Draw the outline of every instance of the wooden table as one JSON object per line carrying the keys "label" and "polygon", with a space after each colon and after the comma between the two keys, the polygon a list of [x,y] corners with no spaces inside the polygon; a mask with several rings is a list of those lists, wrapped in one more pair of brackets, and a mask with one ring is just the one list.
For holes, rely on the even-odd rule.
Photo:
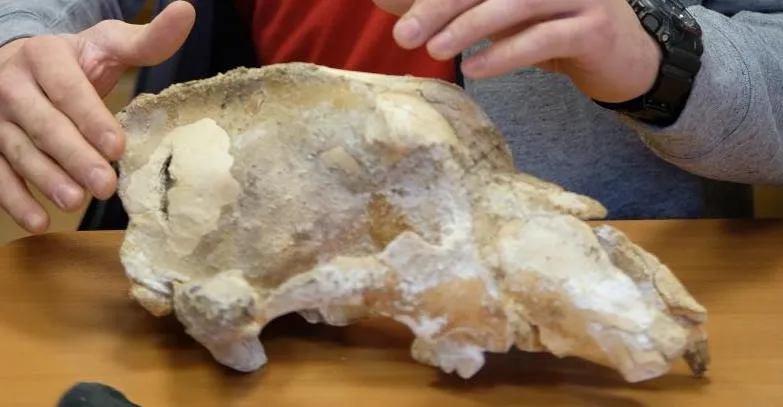
{"label": "wooden table", "polygon": [[79,381],[96,381],[111,385],[141,405],[161,407],[237,406],[306,407],[347,405],[392,407],[533,406],[667,407],[738,406],[743,402],[753,407],[783,406],[783,221],[700,221],[612,222],[671,266],[697,299],[709,309],[713,365],[707,379],[692,379],[681,363],[667,376],[640,384],[626,384],[614,373],[583,362],[515,352],[508,355],[491,357],[481,374],[468,381],[439,373],[436,369],[413,362],[409,355],[410,334],[397,325],[375,323],[343,328],[311,326],[295,316],[276,321],[262,335],[271,362],[263,371],[244,375],[230,372],[214,363],[206,351],[187,337],[174,319],[155,319],[127,298],[126,282],[116,254],[123,234],[115,232],[64,233],[27,238],[0,248],[0,406],[53,406],[67,388]]}

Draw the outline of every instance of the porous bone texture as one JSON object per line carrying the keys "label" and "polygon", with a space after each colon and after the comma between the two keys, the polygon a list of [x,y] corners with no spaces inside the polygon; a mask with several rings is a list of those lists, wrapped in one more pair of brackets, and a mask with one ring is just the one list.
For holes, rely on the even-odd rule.
{"label": "porous bone texture", "polygon": [[704,308],[695,301],[667,267],[615,229],[586,222],[607,215],[601,203],[515,170],[508,146],[494,125],[461,88],[438,80],[353,72],[300,63],[236,70],[203,80],[174,85],[159,94],[139,96],[117,116],[129,135],[126,154],[120,163],[120,196],[130,218],[120,257],[131,283],[131,295],[154,316],[174,313],[189,334],[223,364],[239,371],[254,371],[268,362],[259,338],[263,327],[282,314],[297,313],[311,322],[342,326],[366,318],[390,318],[408,326],[415,336],[411,349],[413,359],[468,379],[484,366],[486,352],[505,353],[513,347],[526,351],[578,357],[615,369],[628,381],[641,381],[665,374],[675,360],[685,357],[694,372],[702,374],[708,363]]}

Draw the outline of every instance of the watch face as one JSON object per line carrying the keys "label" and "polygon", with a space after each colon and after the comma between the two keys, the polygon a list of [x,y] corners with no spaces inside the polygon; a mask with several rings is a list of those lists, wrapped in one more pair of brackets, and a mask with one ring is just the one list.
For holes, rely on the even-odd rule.
{"label": "watch face", "polygon": [[678,0],[658,0],[657,2],[663,10],[671,16],[674,20],[678,22],[682,29],[688,30],[695,34],[700,33],[700,29],[695,19]]}
{"label": "watch face", "polygon": [[678,14],[686,11],[684,6],[680,2],[676,0],[660,0],[661,5],[664,9],[670,13],[674,14]]}

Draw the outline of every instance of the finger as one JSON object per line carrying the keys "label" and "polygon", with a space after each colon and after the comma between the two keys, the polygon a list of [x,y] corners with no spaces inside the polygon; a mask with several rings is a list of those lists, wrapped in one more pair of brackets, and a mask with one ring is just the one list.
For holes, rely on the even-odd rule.
{"label": "finger", "polygon": [[191,30],[195,21],[195,10],[191,4],[186,1],[175,1],[168,6],[148,24],[142,25],[134,25],[115,20],[110,20],[102,22],[85,31],[82,37],[89,42],[96,45],[104,51],[124,64],[131,66],[147,66],[160,64],[173,55],[183,44]]}
{"label": "finger", "polygon": [[529,26],[535,22],[539,23],[554,18],[560,18],[572,16],[581,10],[583,2],[571,0],[488,0],[467,11],[456,18],[428,42],[427,47],[430,54],[433,58],[443,60],[452,58],[463,50],[480,41],[495,34],[500,34],[516,26]]}
{"label": "finger", "polygon": [[408,49],[416,48],[424,44],[434,34],[439,31],[455,17],[481,2],[483,0],[416,0],[411,7],[395,25],[393,32],[394,38],[400,47]]}
{"label": "finger", "polygon": [[0,191],[0,205],[11,217],[15,222],[27,231],[31,233],[42,233],[49,227],[49,218],[43,207],[35,200],[29,190],[23,182],[13,171],[8,163],[0,156]]}
{"label": "finger", "polygon": [[373,0],[376,6],[382,9],[388,13],[398,16],[402,15],[409,10],[415,0]]}
{"label": "finger", "polygon": [[580,35],[584,33],[585,19],[581,17],[572,17],[545,22],[535,25],[515,35],[498,42],[480,52],[463,62],[462,70],[464,75],[474,78],[482,78],[504,74],[519,68],[537,65],[554,60],[568,58],[579,53],[581,49],[580,40]]}
{"label": "finger", "polygon": [[44,195],[61,209],[65,211],[71,211],[79,208],[84,199],[84,190],[47,156],[38,150],[23,131],[11,122],[1,122],[0,127],[0,153],[15,172],[29,181]]}
{"label": "finger", "polygon": [[69,48],[65,40],[57,37],[51,37],[28,43],[28,64],[35,79],[54,107],[66,115],[74,124],[80,133],[109,160],[119,160],[124,148],[124,139],[121,128],[86,76],[76,58],[75,51]]}
{"label": "finger", "polygon": [[108,199],[116,188],[116,175],[108,163],[85,139],[71,121],[55,108],[38,87],[32,83],[32,78],[24,78],[18,81],[18,85],[4,95],[6,103],[2,108],[7,111],[5,116],[20,127],[33,142],[38,149],[46,153],[80,184],[86,188],[99,199]]}

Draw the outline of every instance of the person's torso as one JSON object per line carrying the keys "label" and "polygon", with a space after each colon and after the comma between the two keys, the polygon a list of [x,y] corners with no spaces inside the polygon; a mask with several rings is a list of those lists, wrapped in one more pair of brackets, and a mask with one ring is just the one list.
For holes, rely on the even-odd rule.
{"label": "person's torso", "polygon": [[[517,168],[576,192],[594,197],[608,207],[610,219],[728,216],[720,211],[722,203],[705,199],[710,182],[667,163],[652,153],[634,132],[611,112],[601,109],[572,86],[567,78],[533,69],[521,69],[513,73],[492,79],[465,80],[464,88],[485,110],[504,134],[511,146]],[[395,18],[376,9],[370,0],[257,0],[252,15],[252,30],[260,64],[294,61],[303,61],[341,68],[401,75],[409,74],[453,80],[454,63],[434,61],[428,57],[424,48],[414,51],[403,50],[394,43],[391,33]],[[464,55],[469,56],[475,48]]]}
{"label": "person's torso", "polygon": [[448,61],[437,61],[430,58],[425,49],[405,50],[395,44],[392,31],[397,17],[378,9],[371,0],[240,0],[241,7],[252,8],[251,29],[259,62],[265,64],[295,61],[309,62],[342,69],[398,75],[411,75],[437,78],[453,82],[457,71],[455,65]]}

